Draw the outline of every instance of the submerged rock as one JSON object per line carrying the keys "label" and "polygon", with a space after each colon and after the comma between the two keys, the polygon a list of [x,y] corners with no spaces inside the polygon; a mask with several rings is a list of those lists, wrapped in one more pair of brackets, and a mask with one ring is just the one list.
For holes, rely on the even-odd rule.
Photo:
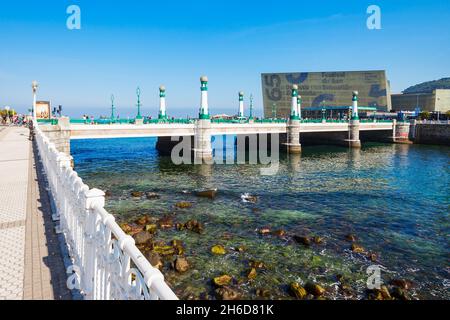
{"label": "submerged rock", "polygon": [[259,269],[264,269],[266,268],[265,264],[261,261],[252,260],[249,262],[249,266],[252,268]]}
{"label": "submerged rock", "polygon": [[241,198],[243,202],[254,203],[258,202],[257,201],[257,196],[251,195],[249,193],[245,193],[241,195]]}
{"label": "submerged rock", "polygon": [[367,255],[369,259],[373,262],[376,262],[378,258],[377,254],[375,253],[368,253],[368,255]]}
{"label": "submerged rock", "polygon": [[184,246],[182,241],[180,240],[175,239],[173,240],[172,240],[171,244],[174,249],[176,254],[179,255],[185,254],[184,253]]}
{"label": "submerged rock", "polygon": [[382,285],[381,284],[379,292],[380,291],[381,292],[383,299],[388,300],[392,299],[392,298],[388,289],[386,285]]}
{"label": "submerged rock", "polygon": [[128,234],[128,233],[132,231],[132,227],[129,224],[125,223],[120,223],[119,225],[124,232]]}
{"label": "submerged rock", "polygon": [[410,300],[410,298],[404,289],[403,289],[399,287],[394,287],[391,292],[392,297],[393,297],[399,300]]}
{"label": "submerged rock", "polygon": [[350,297],[354,295],[354,291],[352,287],[350,285],[343,283],[342,282],[339,286],[339,291],[345,296]]}
{"label": "submerged rock", "polygon": [[175,248],[171,246],[165,245],[154,245],[153,247],[153,251],[163,256],[167,256],[174,255],[175,253]]}
{"label": "submerged rock", "polygon": [[273,235],[277,236],[282,237],[286,235],[286,231],[281,229],[279,230],[277,230],[273,232]]}
{"label": "submerged rock", "polygon": [[182,201],[177,203],[176,202],[175,207],[183,209],[187,208],[191,208],[192,207],[192,203],[186,201]]}
{"label": "submerged rock", "polygon": [[151,200],[155,199],[159,199],[160,197],[161,196],[154,192],[146,192],[145,194],[147,199]]}
{"label": "submerged rock", "polygon": [[169,229],[173,227],[174,221],[173,223],[173,218],[168,216],[165,216],[160,219],[159,219],[157,223],[161,229]]}
{"label": "submerged rock", "polygon": [[195,195],[199,197],[203,197],[207,198],[214,199],[217,193],[217,188],[214,189],[206,190],[196,192]]}
{"label": "submerged rock", "polygon": [[189,220],[184,224],[184,228],[186,228],[186,229],[194,232],[200,234],[204,231],[204,227],[203,224],[202,224],[196,220]]}
{"label": "submerged rock", "polygon": [[229,285],[232,279],[232,277],[226,274],[221,276],[213,278],[213,282],[216,286],[220,287]]}
{"label": "submerged rock", "polygon": [[270,290],[266,289],[263,289],[259,288],[261,289],[256,289],[256,292],[255,292],[258,297],[269,298],[270,296]]}
{"label": "submerged rock", "polygon": [[368,290],[367,295],[367,299],[370,300],[383,300],[383,296],[381,292],[381,291],[374,289],[376,290]]}
{"label": "submerged rock", "polygon": [[143,196],[143,192],[139,191],[133,191],[130,193],[133,198],[141,198]]}
{"label": "submerged rock", "polygon": [[143,216],[136,220],[136,224],[141,225],[145,225],[151,222],[151,217],[146,215],[147,216]]}
{"label": "submerged rock", "polygon": [[105,197],[111,197],[112,196],[112,192],[110,190],[106,190],[105,193]]}
{"label": "submerged rock", "polygon": [[322,237],[318,236],[314,236],[313,238],[312,236],[312,241],[316,244],[322,244],[324,241]]}
{"label": "submerged rock", "polygon": [[352,244],[351,249],[353,252],[358,253],[365,253],[365,248],[358,244]]}
{"label": "submerged rock", "polygon": [[148,251],[144,254],[144,255],[152,266],[161,270],[163,267],[163,262],[159,254],[154,252]]}
{"label": "submerged rock", "polygon": [[304,299],[307,295],[307,291],[298,283],[295,282],[290,285],[290,293],[299,299]]}
{"label": "submerged rock", "polygon": [[410,281],[405,279],[394,279],[390,281],[390,284],[394,286],[398,287],[405,290],[409,290],[412,286],[414,284]]}
{"label": "submerged rock", "polygon": [[326,290],[322,287],[319,285],[315,283],[310,282],[305,285],[305,287],[306,291],[316,297],[320,296],[324,294]]}
{"label": "submerged rock", "polygon": [[228,232],[224,232],[221,237],[221,238],[225,240],[229,240],[233,238],[233,235],[232,234]]}
{"label": "submerged rock", "polygon": [[296,242],[302,244],[306,246],[309,246],[311,243],[310,239],[308,237],[295,235],[294,234],[293,238]]}
{"label": "submerged rock", "polygon": [[150,240],[152,239],[152,235],[148,232],[144,231],[141,231],[133,236],[133,237],[135,241],[136,245],[140,245],[145,244]]}
{"label": "submerged rock", "polygon": [[157,229],[157,225],[155,224],[147,224],[145,227],[145,231],[146,231],[153,234],[156,233]]}
{"label": "submerged rock", "polygon": [[215,290],[218,299],[225,300],[236,300],[240,298],[240,293],[235,289],[233,289],[229,287],[222,287]]}
{"label": "submerged rock", "polygon": [[216,255],[225,255],[226,253],[226,249],[221,245],[215,245],[211,248],[211,252]]}
{"label": "submerged rock", "polygon": [[138,233],[144,230],[143,226],[135,225],[130,225],[129,224],[130,228],[129,232],[127,232],[129,235],[133,236]]}
{"label": "submerged rock", "polygon": [[178,272],[182,273],[188,270],[189,268],[189,264],[186,258],[184,257],[177,257],[174,262],[174,269]]}
{"label": "submerged rock", "polygon": [[256,278],[257,276],[257,272],[255,268],[250,268],[252,269],[248,272],[247,277],[247,279],[252,280]]}
{"label": "submerged rock", "polygon": [[185,224],[183,223],[176,223],[175,226],[178,231],[181,231],[185,229]]}

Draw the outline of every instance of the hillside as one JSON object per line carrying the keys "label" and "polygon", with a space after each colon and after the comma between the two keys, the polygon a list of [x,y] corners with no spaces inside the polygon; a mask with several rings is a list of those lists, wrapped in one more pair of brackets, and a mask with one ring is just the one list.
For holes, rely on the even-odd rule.
{"label": "hillside", "polygon": [[410,87],[404,90],[403,93],[431,93],[433,90],[438,89],[450,89],[450,77],[448,78],[443,78],[439,80],[430,81],[421,83]]}

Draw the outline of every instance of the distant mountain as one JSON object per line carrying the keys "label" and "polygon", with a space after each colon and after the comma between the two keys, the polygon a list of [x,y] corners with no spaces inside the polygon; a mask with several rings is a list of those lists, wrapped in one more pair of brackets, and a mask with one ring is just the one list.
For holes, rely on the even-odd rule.
{"label": "distant mountain", "polygon": [[443,78],[439,80],[430,81],[421,83],[410,87],[408,88],[403,91],[404,94],[415,93],[432,93],[433,90],[438,89],[450,89],[450,77],[448,78]]}

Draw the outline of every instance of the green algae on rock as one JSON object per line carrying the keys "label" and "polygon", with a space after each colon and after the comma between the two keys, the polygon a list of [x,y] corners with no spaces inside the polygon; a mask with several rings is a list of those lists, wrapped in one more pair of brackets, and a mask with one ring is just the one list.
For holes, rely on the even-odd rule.
{"label": "green algae on rock", "polygon": [[232,279],[232,277],[228,275],[224,275],[213,278],[213,282],[216,286],[220,286],[218,287],[229,285]]}
{"label": "green algae on rock", "polygon": [[300,284],[295,282],[296,283],[291,283],[290,287],[290,291],[295,297],[299,299],[303,299],[307,296],[307,292]]}
{"label": "green algae on rock", "polygon": [[305,286],[306,291],[311,294],[317,297],[320,296],[322,296],[326,291],[325,289],[318,284],[310,282],[308,282]]}
{"label": "green algae on rock", "polygon": [[226,253],[226,249],[221,245],[215,245],[211,248],[211,252],[216,255],[225,255]]}

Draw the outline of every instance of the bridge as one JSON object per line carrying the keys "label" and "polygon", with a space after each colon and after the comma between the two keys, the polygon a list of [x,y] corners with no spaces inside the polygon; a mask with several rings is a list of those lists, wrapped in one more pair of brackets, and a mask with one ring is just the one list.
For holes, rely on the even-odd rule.
{"label": "bridge", "polygon": [[[358,116],[357,92],[353,92],[352,117],[349,121],[324,119],[314,120],[301,118],[301,100],[298,95],[298,88],[294,85],[292,89],[292,111],[289,119],[253,119],[252,117],[229,121],[212,119],[209,115],[207,99],[207,77],[201,77],[201,105],[198,119],[171,120],[166,116],[165,101],[165,87],[160,87],[160,112],[157,121],[147,121],[138,115],[132,123],[117,123],[89,124],[63,117],[39,122],[36,118],[36,98],[37,84],[33,82],[33,117],[37,168],[41,168],[41,183],[47,191],[52,210],[51,218],[63,247],[66,251],[65,266],[68,275],[67,287],[85,299],[178,299],[175,294],[165,281],[162,273],[156,267],[152,266],[136,246],[133,238],[125,233],[115,221],[114,217],[105,210],[105,193],[99,189],[91,188],[84,183],[73,168],[70,153],[70,139],[85,139],[131,137],[158,137],[157,148],[162,151],[173,147],[172,137],[190,137],[194,142],[193,154],[204,161],[212,158],[212,137],[223,135],[249,136],[278,135],[287,152],[295,154],[301,152],[301,140],[315,138],[322,142],[337,142],[357,149],[361,146],[360,135],[364,138],[373,133],[379,133],[391,142],[403,142],[409,139],[410,123],[392,121],[382,122],[360,120]],[[239,113],[243,115],[243,95],[239,93]]]}
{"label": "bridge", "polygon": [[[213,152],[211,142],[212,136],[229,135],[244,136],[279,135],[280,147],[291,153],[301,153],[302,136],[307,141],[314,141],[318,143],[333,143],[357,148],[361,146],[360,131],[362,137],[367,140],[376,140],[398,142],[407,142],[410,138],[410,123],[393,121],[360,120],[358,112],[358,92],[353,92],[351,111],[351,118],[347,120],[301,119],[301,98],[299,94],[297,85],[293,85],[291,111],[289,119],[254,119],[251,112],[248,118],[243,117],[244,108],[243,93],[239,92],[239,116],[237,120],[211,119],[209,114],[208,97],[208,81],[206,77],[201,77],[201,97],[199,115],[198,119],[171,119],[167,117],[165,87],[160,86],[160,107],[158,119],[150,120],[142,118],[139,110],[137,117],[131,121],[119,121],[113,118],[94,122],[75,120],[63,117],[42,123],[41,129],[56,146],[58,150],[70,154],[70,139],[122,138],[127,137],[158,137],[157,149],[163,153],[169,153],[176,143],[172,137],[191,137],[194,146],[192,151],[195,157],[205,161],[212,159]],[[380,133],[370,134],[376,131]]]}

